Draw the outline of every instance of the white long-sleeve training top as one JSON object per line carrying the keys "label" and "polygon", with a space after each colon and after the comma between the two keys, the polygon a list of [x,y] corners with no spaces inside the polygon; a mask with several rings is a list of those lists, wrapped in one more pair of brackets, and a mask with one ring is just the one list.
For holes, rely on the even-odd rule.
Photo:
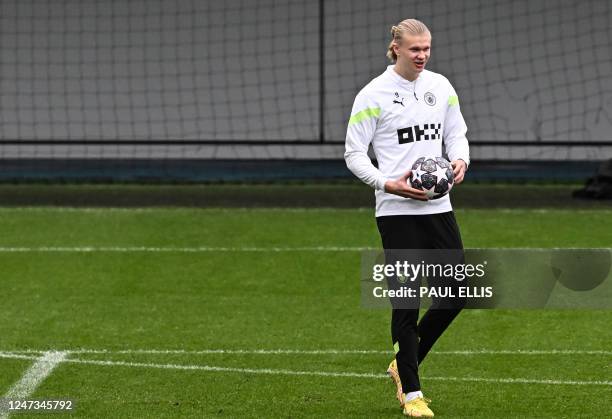
{"label": "white long-sleeve training top", "polygon": [[[386,180],[395,180],[407,172],[418,158],[424,156],[446,156],[450,161],[461,159],[469,164],[469,146],[466,136],[467,128],[460,110],[457,94],[448,80],[440,74],[425,70],[412,82],[405,79],[395,72],[394,65],[389,65],[385,72],[371,81],[357,94],[348,124],[344,156],[347,166],[359,179],[376,189],[376,216],[415,214],[435,214],[452,210],[449,196],[424,202],[383,192]],[[367,153],[371,143],[378,163],[378,169],[373,165]]]}

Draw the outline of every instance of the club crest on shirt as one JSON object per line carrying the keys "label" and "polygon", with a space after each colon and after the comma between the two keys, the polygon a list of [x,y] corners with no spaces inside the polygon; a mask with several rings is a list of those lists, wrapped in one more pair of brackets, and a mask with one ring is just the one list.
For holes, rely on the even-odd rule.
{"label": "club crest on shirt", "polygon": [[434,106],[436,102],[436,98],[434,94],[430,92],[426,92],[424,96],[425,103],[431,106]]}

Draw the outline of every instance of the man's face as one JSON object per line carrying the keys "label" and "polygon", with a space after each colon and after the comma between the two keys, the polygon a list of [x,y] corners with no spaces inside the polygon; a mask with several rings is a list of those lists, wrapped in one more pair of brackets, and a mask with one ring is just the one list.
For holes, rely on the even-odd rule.
{"label": "man's face", "polygon": [[416,73],[422,72],[430,56],[431,44],[431,38],[430,34],[413,35],[405,34],[402,39],[399,45],[395,47],[395,52],[397,56],[397,60],[404,68],[408,68]]}

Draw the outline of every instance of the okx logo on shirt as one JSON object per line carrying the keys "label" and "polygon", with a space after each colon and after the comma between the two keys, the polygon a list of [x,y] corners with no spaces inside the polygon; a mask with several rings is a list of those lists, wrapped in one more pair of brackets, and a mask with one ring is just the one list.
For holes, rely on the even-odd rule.
{"label": "okx logo on shirt", "polygon": [[417,141],[428,140],[441,140],[441,123],[436,124],[434,123],[429,123],[422,125],[414,125],[414,126],[397,130],[399,144],[403,144],[410,143]]}

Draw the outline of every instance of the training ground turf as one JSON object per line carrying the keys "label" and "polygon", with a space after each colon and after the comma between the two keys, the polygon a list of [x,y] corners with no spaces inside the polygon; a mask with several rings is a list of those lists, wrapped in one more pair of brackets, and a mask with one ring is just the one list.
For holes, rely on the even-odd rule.
{"label": "training ground turf", "polygon": [[[383,374],[391,358],[388,311],[361,309],[359,293],[360,251],[352,247],[378,247],[379,239],[371,210],[211,209],[14,209],[0,209],[1,306],[0,311],[0,396],[22,394],[25,399],[73,399],[76,407],[71,417],[326,417],[401,418],[392,383]],[[611,417],[612,311],[467,310],[452,325],[422,366],[422,382],[437,417]],[[466,247],[612,247],[612,210],[494,210],[472,209],[456,211]],[[51,350],[75,352],[56,354],[43,353]],[[38,413],[15,417],[41,417]],[[41,356],[51,361],[36,363]]]}

